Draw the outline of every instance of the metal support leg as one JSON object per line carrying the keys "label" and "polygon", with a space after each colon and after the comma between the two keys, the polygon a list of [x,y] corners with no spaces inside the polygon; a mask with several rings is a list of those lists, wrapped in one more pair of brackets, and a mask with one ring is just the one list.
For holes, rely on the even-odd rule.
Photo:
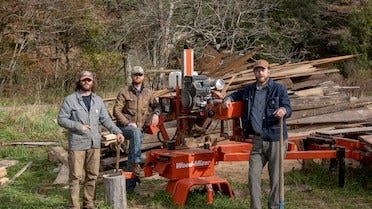
{"label": "metal support leg", "polygon": [[345,148],[339,148],[337,151],[337,157],[339,169],[338,178],[338,183],[339,187],[343,188],[345,183]]}

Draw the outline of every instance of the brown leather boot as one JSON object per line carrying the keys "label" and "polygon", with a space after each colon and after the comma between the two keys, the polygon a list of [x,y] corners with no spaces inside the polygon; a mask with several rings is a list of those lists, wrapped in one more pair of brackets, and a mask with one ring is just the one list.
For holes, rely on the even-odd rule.
{"label": "brown leather boot", "polygon": [[133,165],[132,163],[132,168],[133,172],[137,177],[142,178],[145,176],[144,173],[144,172],[141,166],[139,165],[141,164],[134,163]]}

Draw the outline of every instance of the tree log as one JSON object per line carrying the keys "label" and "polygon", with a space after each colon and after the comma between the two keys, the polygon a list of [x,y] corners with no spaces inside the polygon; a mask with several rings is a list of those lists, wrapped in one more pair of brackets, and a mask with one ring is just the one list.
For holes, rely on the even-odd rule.
{"label": "tree log", "polygon": [[68,152],[62,147],[51,147],[50,149],[49,147],[48,154],[49,160],[56,158],[61,162],[66,165],[68,165]]}
{"label": "tree log", "polygon": [[120,174],[121,175],[115,174],[109,174],[103,175],[105,190],[105,196],[106,202],[110,205],[112,209],[126,209],[127,207],[126,189],[126,185],[125,178]]}
{"label": "tree log", "polygon": [[56,178],[53,183],[53,184],[57,184],[66,185],[68,184],[69,176],[69,167],[67,165],[63,164],[60,166],[60,170]]}

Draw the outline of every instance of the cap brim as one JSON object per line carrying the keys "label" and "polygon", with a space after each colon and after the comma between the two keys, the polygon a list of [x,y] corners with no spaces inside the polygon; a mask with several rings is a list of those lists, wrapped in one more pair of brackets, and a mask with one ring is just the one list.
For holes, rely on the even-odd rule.
{"label": "cap brim", "polygon": [[92,80],[93,80],[93,77],[86,75],[81,77],[80,76],[80,80],[84,80],[84,79],[88,78]]}
{"label": "cap brim", "polygon": [[254,70],[258,68],[265,68],[263,69],[267,68],[267,66],[259,65],[257,66],[256,66],[252,69]]}

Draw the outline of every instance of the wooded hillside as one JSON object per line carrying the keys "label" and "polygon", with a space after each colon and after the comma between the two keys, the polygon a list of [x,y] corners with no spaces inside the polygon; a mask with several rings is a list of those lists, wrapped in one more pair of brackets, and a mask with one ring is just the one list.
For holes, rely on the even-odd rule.
{"label": "wooded hillside", "polygon": [[76,72],[87,68],[97,75],[100,90],[116,90],[126,81],[125,74],[135,65],[142,65],[147,71],[163,69],[180,69],[181,50],[186,45],[195,49],[195,58],[200,60],[203,50],[208,46],[224,54],[235,55],[243,54],[261,45],[264,47],[250,59],[266,58],[272,63],[297,62],[335,56],[352,54],[359,55],[341,69],[344,74],[371,75],[371,30],[372,2],[367,0],[311,0],[307,1],[297,0],[266,1],[252,0],[209,0],[205,1],[187,0],[147,0],[143,1],[115,0],[101,1],[84,0],[80,1],[60,0],[56,1],[42,0],[21,1],[3,0],[0,4],[0,86],[1,97],[17,96],[32,94],[36,100],[43,100],[47,94],[62,94],[74,88]]}

